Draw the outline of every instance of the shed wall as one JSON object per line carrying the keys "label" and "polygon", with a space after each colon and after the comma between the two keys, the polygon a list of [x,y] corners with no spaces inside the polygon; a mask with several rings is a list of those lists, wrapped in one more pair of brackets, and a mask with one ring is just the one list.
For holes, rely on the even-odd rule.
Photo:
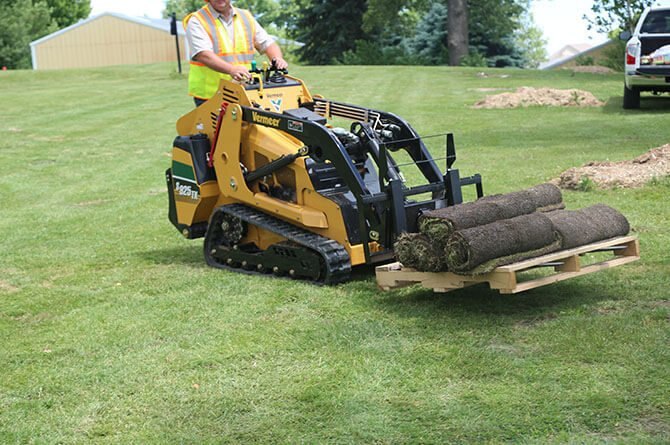
{"label": "shed wall", "polygon": [[[168,32],[111,16],[103,16],[83,25],[70,30],[36,45],[34,49],[38,69],[54,69],[92,67],[131,64],[141,64],[176,61],[176,49],[174,37]],[[179,36],[181,56],[184,60],[186,50],[184,36]]]}

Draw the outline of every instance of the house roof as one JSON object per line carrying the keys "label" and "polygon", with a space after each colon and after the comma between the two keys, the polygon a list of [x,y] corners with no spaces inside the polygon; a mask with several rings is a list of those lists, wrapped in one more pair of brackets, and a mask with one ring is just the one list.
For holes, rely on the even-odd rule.
{"label": "house roof", "polygon": [[[111,16],[120,19],[136,23],[141,25],[150,27],[170,33],[170,19],[156,19],[144,17],[133,17],[114,12],[105,12],[100,14],[90,17],[53,33],[31,42],[30,45],[32,47],[43,42],[54,38],[71,30],[89,23],[106,16]],[[177,26],[177,31],[179,35],[186,35],[182,25]]]}
{"label": "house roof", "polygon": [[580,53],[589,49],[594,45],[587,43],[574,43],[570,44],[564,46],[549,56],[549,61],[555,60],[559,58],[566,57],[566,54],[571,54]]}
{"label": "house roof", "polygon": [[[561,65],[577,58],[583,55],[586,55],[590,53],[600,49],[606,46],[612,42],[612,40],[607,40],[604,42],[594,46],[590,46],[586,49],[578,52],[574,54],[553,60],[549,60],[549,61],[540,65],[539,69],[545,70],[546,69],[551,69]],[[568,47],[575,47],[578,45],[566,45],[564,49]]]}
{"label": "house roof", "polygon": [[589,49],[594,46],[590,43],[574,43],[572,44],[566,45],[565,48],[566,49],[572,50],[576,52],[581,52],[585,51]]}

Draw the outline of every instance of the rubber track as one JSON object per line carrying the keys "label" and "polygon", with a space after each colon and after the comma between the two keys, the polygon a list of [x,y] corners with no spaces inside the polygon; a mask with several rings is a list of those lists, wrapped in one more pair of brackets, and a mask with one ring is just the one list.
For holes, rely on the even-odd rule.
{"label": "rubber track", "polygon": [[277,234],[305,248],[316,252],[323,258],[326,272],[323,282],[327,284],[335,284],[348,280],[351,272],[350,258],[344,247],[335,241],[313,233],[241,204],[224,205],[219,209],[225,213],[239,218],[247,223]]}

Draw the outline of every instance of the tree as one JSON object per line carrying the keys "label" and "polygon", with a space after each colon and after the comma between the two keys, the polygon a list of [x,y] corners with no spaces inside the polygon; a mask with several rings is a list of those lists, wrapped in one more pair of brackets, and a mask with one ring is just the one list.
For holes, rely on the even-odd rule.
{"label": "tree", "polygon": [[[429,0],[367,0],[367,8],[363,18],[363,31],[366,39],[358,39],[353,50],[346,51],[338,61],[348,64],[387,65],[425,63],[425,57],[417,55],[416,51],[410,47],[414,42],[417,29],[422,18],[434,3]],[[425,25],[423,30],[429,33],[433,31],[442,35],[442,40],[446,43],[446,7],[444,14],[443,21],[445,25],[433,23]],[[446,56],[446,47],[442,41],[438,41],[437,57]],[[427,50],[422,53],[428,53],[430,59],[435,55],[433,51]]]}
{"label": "tree", "polygon": [[447,9],[445,5],[436,1],[431,7],[427,14],[423,17],[417,26],[415,36],[407,41],[408,56],[419,63],[434,64],[442,64],[447,58]]}
{"label": "tree", "polygon": [[186,15],[199,9],[203,7],[204,3],[202,0],[167,0],[165,8],[163,12],[163,17],[166,18],[170,16],[174,13],[179,21],[183,19]]}
{"label": "tree", "polygon": [[243,9],[247,9],[252,12],[255,17],[262,23],[263,27],[267,27],[276,24],[280,15],[280,4],[275,0],[235,0],[235,6]]}
{"label": "tree", "polygon": [[80,20],[88,17],[91,11],[90,0],[46,0],[46,2],[49,7],[51,16],[54,22],[57,24],[58,28],[64,28],[79,21]]}
{"label": "tree", "polygon": [[[247,9],[252,12],[255,17],[265,26],[272,24],[278,21],[281,12],[278,0],[236,0],[234,6],[243,9]],[[163,12],[163,17],[167,18],[174,12],[179,20],[183,19],[188,14],[202,8],[205,4],[203,0],[167,0],[165,8]]]}
{"label": "tree", "polygon": [[468,34],[468,9],[467,0],[447,0],[447,44],[449,60],[449,65],[456,66],[460,64],[461,59],[467,55],[469,51]]}
{"label": "tree", "polygon": [[297,24],[302,14],[302,12],[308,10],[311,6],[311,0],[278,0],[279,6],[279,16],[277,20],[277,27],[286,31],[290,35],[294,35],[297,30]]}
{"label": "tree", "polygon": [[[324,0],[276,0],[280,6],[277,21],[278,26],[287,29],[289,36],[305,44],[298,52],[307,63],[326,64],[334,62],[376,64],[435,63],[444,64],[449,61],[449,53],[453,57],[451,64],[473,63],[500,66],[525,66],[529,57],[542,57],[530,51],[538,48],[531,45],[520,45],[522,36],[538,37],[538,29],[526,29],[524,34],[517,34],[523,26],[521,16],[529,10],[529,0],[342,0],[335,2]],[[453,27],[450,38],[449,26]]]}
{"label": "tree", "polygon": [[311,0],[311,6],[303,11],[296,23],[296,28],[293,36],[305,44],[297,51],[298,55],[307,63],[320,65],[333,63],[347,51],[355,49],[356,40],[363,40],[368,37],[362,28],[362,18],[366,10],[366,0],[342,0],[338,2],[327,0]]}
{"label": "tree", "polygon": [[514,44],[519,50],[524,60],[523,68],[536,68],[547,59],[546,44],[546,40],[543,36],[543,32],[535,25],[532,16],[529,12],[529,3],[525,12],[522,16],[520,21],[521,27],[516,30],[514,34]]}
{"label": "tree", "polygon": [[523,59],[523,68],[538,68],[541,63],[547,60],[546,41],[543,36],[543,32],[535,26],[521,28],[515,35],[514,38],[515,45],[518,49]]}
{"label": "tree", "polygon": [[419,21],[423,15],[427,13],[436,2],[428,0],[367,0],[367,9],[363,17],[363,30],[370,35],[381,35],[385,38],[391,37],[391,35],[399,37],[412,37]]}
{"label": "tree", "polygon": [[[523,16],[531,17],[526,13],[530,6],[528,0],[467,0],[450,11],[444,2],[435,2],[419,22],[414,37],[408,40],[409,58],[418,57],[419,63],[444,63],[448,60],[450,65],[465,64],[500,66],[526,66],[528,57],[542,57],[542,54],[533,54],[530,52],[543,44],[529,41],[527,45],[522,45],[524,39],[541,35],[540,30],[530,28],[532,21],[526,18],[528,29],[522,33],[524,26]],[[464,17],[454,19],[452,15],[462,13],[457,9],[465,4],[468,6],[467,23],[463,23]],[[448,26],[449,16],[457,23],[452,23],[454,31]],[[450,47],[445,46],[447,42],[452,42]],[[531,30],[536,34],[528,35]]]}
{"label": "tree", "polygon": [[5,66],[11,69],[23,69],[31,67],[30,42],[57,30],[58,26],[52,19],[48,3],[41,1],[21,0],[9,1],[0,1],[0,66]]}
{"label": "tree", "polygon": [[[406,55],[395,57],[399,63],[447,63],[450,52],[453,58],[452,63],[481,65],[506,66],[523,66],[530,47],[518,48],[520,41],[516,33],[522,26],[521,16],[529,11],[529,0],[459,0],[467,6],[466,19],[454,17],[461,5],[452,6],[452,15],[447,7],[452,0],[429,1],[423,0],[368,0],[368,9],[364,17],[364,29],[369,36],[373,36],[378,46],[386,53],[396,53],[398,48],[404,48]],[[465,29],[455,30],[451,37],[453,48],[449,51],[447,47],[449,38],[448,17]],[[405,40],[402,44],[398,44],[398,39]],[[350,56],[347,60],[356,60]],[[436,44],[438,38],[443,39]],[[372,46],[369,42],[366,47]],[[395,40],[389,36],[395,36]]]}
{"label": "tree", "polygon": [[528,7],[528,0],[469,0],[470,9],[469,22],[469,44],[471,52],[485,57],[490,66],[523,66],[524,60],[516,44],[514,37],[515,32],[521,28],[521,17]]}
{"label": "tree", "polygon": [[608,32],[617,29],[633,30],[638,17],[645,8],[653,4],[655,0],[593,0],[591,10],[594,15],[593,17],[586,15],[582,16],[588,23],[588,30],[595,29],[599,32]]}

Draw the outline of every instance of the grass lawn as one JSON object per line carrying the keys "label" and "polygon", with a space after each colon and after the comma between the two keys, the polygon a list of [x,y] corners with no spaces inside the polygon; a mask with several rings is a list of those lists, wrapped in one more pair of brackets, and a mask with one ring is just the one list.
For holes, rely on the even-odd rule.
{"label": "grass lawn", "polygon": [[[169,65],[50,72],[0,72],[0,371],[0,443],[501,443],[670,443],[670,180],[660,178],[644,188],[563,193],[569,209],[604,202],[624,212],[641,241],[642,261],[512,296],[499,295],[483,285],[443,295],[415,287],[385,293],[378,290],[371,269],[356,270],[353,281],[330,288],[209,269],[202,258],[202,241],[184,240],[168,222],[164,180],[177,118],[192,108],[184,79]],[[622,76],[490,69],[431,67],[295,67],[292,73],[306,80],[315,94],[400,114],[423,135],[454,132],[461,175],[483,174],[485,194],[507,192],[541,183],[588,161],[632,159],[650,148],[669,142],[670,98],[643,97],[641,111],[622,111]],[[469,107],[487,94],[482,88],[515,88],[521,86],[585,89],[607,103],[604,107],[476,110]],[[443,139],[428,140],[435,156],[443,155]]]}

